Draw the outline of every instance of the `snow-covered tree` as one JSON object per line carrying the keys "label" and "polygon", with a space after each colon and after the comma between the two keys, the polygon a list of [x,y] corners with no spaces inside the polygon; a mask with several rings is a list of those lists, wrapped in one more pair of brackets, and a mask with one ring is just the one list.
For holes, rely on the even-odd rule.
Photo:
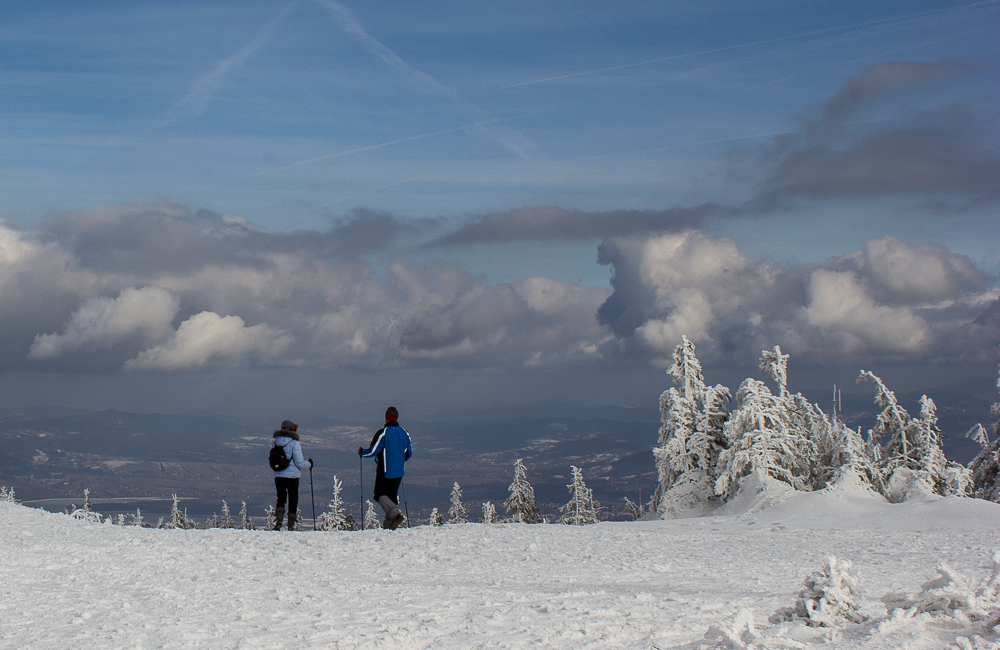
{"label": "snow-covered tree", "polygon": [[765,372],[775,380],[779,388],[779,397],[784,397],[788,394],[787,387],[787,367],[789,355],[781,353],[780,346],[775,345],[772,351],[762,351],[762,355],[759,363],[759,369]]}
{"label": "snow-covered tree", "polygon": [[276,517],[275,509],[273,505],[268,505],[265,511],[265,517],[264,530],[271,531],[269,530],[274,530],[278,523]]}
{"label": "snow-covered tree", "polygon": [[443,518],[437,507],[432,509],[429,518],[429,525],[434,526],[442,526],[444,523]]}
{"label": "snow-covered tree", "polygon": [[206,520],[202,528],[207,529],[220,528],[220,519],[217,514],[213,513],[213,515]]}
{"label": "snow-covered tree", "polygon": [[794,427],[786,407],[787,401],[773,395],[763,382],[747,377],[736,394],[736,408],[726,424],[726,435],[731,447],[722,451],[719,458],[721,470],[715,485],[716,493],[727,498],[734,494],[740,479],[755,471],[786,483],[799,490],[809,489],[810,461],[813,456],[813,446],[806,432]]}
{"label": "snow-covered tree", "polygon": [[70,515],[79,520],[97,523],[102,523],[104,519],[102,515],[93,511],[90,499],[89,498],[90,490],[85,488],[84,493],[85,499],[83,508],[76,508],[74,505]]}
{"label": "snow-covered tree", "polygon": [[496,517],[496,510],[494,505],[489,501],[482,503],[482,514],[481,523],[487,524],[491,524],[495,523]]}
{"label": "snow-covered tree", "polygon": [[632,517],[633,520],[639,520],[644,514],[642,506],[631,501],[628,497],[624,497],[624,506],[626,514]]}
{"label": "snow-covered tree", "polygon": [[219,528],[230,529],[238,527],[231,515],[230,509],[226,501],[222,500],[222,513],[219,520]]}
{"label": "snow-covered tree", "polygon": [[324,531],[341,530],[350,530],[354,527],[348,528],[347,515],[341,494],[342,490],[342,481],[339,481],[335,475],[333,479],[333,498],[329,504],[327,511],[321,514],[318,519],[317,526],[318,530]]}
{"label": "snow-covered tree", "polygon": [[131,518],[130,525],[134,526],[143,527],[149,527],[149,524],[145,520],[142,515],[140,509],[137,508],[135,514],[130,516]]}
{"label": "snow-covered tree", "polygon": [[448,513],[448,524],[468,523],[468,512],[461,500],[462,495],[462,491],[458,483],[455,482],[452,489],[450,500],[451,504]]}
{"label": "snow-covered tree", "polygon": [[586,485],[583,479],[581,470],[575,466],[571,466],[572,474],[572,481],[567,487],[570,492],[571,497],[569,502],[560,508],[561,515],[557,523],[572,525],[583,525],[597,523],[599,518],[600,505],[594,501],[592,491]]}
{"label": "snow-covered tree", "polygon": [[[992,413],[998,417],[994,427],[994,440],[990,443],[984,429],[980,436],[983,449],[968,466],[970,483],[970,493],[974,497],[1000,503],[1000,401],[992,405]],[[1000,391],[1000,378],[998,378],[997,385],[998,391]],[[984,428],[979,424],[980,429]]]}
{"label": "snow-covered tree", "polygon": [[382,524],[375,509],[375,504],[369,500],[367,502],[367,507],[363,524],[363,528],[366,530],[373,529],[382,529]]}
{"label": "snow-covered tree", "polygon": [[0,486],[0,501],[5,502],[9,502],[16,503],[18,502],[15,496],[13,487],[9,488],[5,486]]}
{"label": "snow-covered tree", "polygon": [[237,527],[242,530],[256,530],[251,517],[248,515],[248,508],[246,502],[242,501],[239,515],[240,521]]}
{"label": "snow-covered tree", "polygon": [[695,345],[685,336],[673,352],[673,364],[666,370],[676,385],[663,393],[660,398],[661,423],[658,444],[653,450],[658,476],[658,484],[649,506],[664,516],[669,516],[678,503],[683,503],[683,509],[706,503],[714,497],[713,488],[718,455],[728,444],[725,438],[724,425],[728,417],[726,406],[732,397],[729,389],[720,385],[710,387],[705,384],[701,366],[695,354]]}
{"label": "snow-covered tree", "polygon": [[535,499],[533,488],[526,478],[526,470],[521,459],[517,459],[514,465],[514,478],[512,483],[509,487],[509,496],[503,504],[507,512],[509,521],[516,523],[538,523],[542,521]]}
{"label": "snow-covered tree", "polygon": [[169,527],[173,529],[181,529],[186,528],[186,519],[179,506],[179,500],[177,494],[172,494],[172,503]]}
{"label": "snow-covered tree", "polygon": [[114,521],[114,525],[120,526],[122,527],[126,526],[126,516],[124,513],[120,513],[115,516]]}
{"label": "snow-covered tree", "polygon": [[927,395],[922,396],[920,418],[914,418],[899,404],[893,391],[889,390],[882,380],[871,372],[862,370],[857,381],[871,380],[876,386],[875,403],[882,408],[869,435],[874,442],[889,438],[878,463],[886,489],[887,496],[894,500],[903,499],[911,488],[919,484],[925,489],[941,495],[964,495],[968,489],[969,477],[962,467],[947,461],[940,446],[941,436],[934,402]]}
{"label": "snow-covered tree", "polygon": [[800,620],[812,626],[837,627],[844,622],[859,623],[866,621],[868,617],[859,611],[860,593],[858,587],[858,580],[850,574],[851,562],[838,560],[835,556],[829,556],[823,570],[813,573],[807,577],[794,607],[780,610],[772,617],[772,621]]}

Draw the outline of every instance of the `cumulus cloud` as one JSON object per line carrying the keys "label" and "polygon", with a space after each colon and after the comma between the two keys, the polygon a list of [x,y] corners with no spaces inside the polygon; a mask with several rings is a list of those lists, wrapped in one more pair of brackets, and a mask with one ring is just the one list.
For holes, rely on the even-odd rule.
{"label": "cumulus cloud", "polygon": [[665,210],[589,212],[551,207],[526,207],[502,213],[487,214],[432,242],[431,246],[446,246],[488,243],[502,243],[524,241],[536,241],[598,239],[642,233],[672,232],[694,227],[704,218],[729,212],[726,208],[712,203],[691,208],[678,208]]}
{"label": "cumulus cloud", "polygon": [[409,365],[510,366],[576,363],[596,359],[598,346],[609,335],[593,316],[610,292],[605,288],[581,287],[542,277],[490,287],[454,265],[439,262],[415,263],[398,250],[371,263],[356,254],[360,249],[384,247],[387,243],[371,232],[381,226],[405,228],[390,215],[359,211],[324,232],[269,233],[209,212],[192,212],[166,201],[159,204],[107,206],[53,216],[40,231],[31,233],[7,232],[12,252],[8,265],[0,264],[0,284],[18,285],[31,278],[31,292],[6,291],[0,297],[7,314],[16,313],[21,330],[6,330],[7,368],[43,363],[50,369],[121,368],[169,371],[221,364],[243,363],[376,368]]}
{"label": "cumulus cloud", "polygon": [[990,342],[1000,334],[996,322],[975,319],[997,301],[996,279],[975,269],[967,259],[932,245],[914,246],[890,237],[870,241],[864,249],[829,261],[826,265],[777,267],[745,257],[733,243],[694,230],[650,239],[627,238],[607,241],[600,247],[600,262],[614,267],[613,293],[597,312],[601,321],[613,330],[624,353],[666,359],[683,334],[698,342],[709,356],[752,355],[775,344],[806,358],[840,360],[870,356],[918,359],[982,359],[993,352]]}
{"label": "cumulus cloud", "polygon": [[147,287],[138,289],[131,287],[121,290],[117,298],[97,297],[88,299],[73,314],[61,333],[39,334],[35,339],[29,351],[29,358],[53,358],[65,353],[82,349],[101,350],[110,348],[126,339],[136,336],[148,341],[156,341],[165,337],[170,330],[170,323],[179,310],[179,299],[168,291],[159,287]]}
{"label": "cumulus cloud", "polygon": [[[976,269],[967,259],[936,245],[912,245],[887,236],[821,265],[773,266],[746,256],[734,242],[694,230],[607,239],[598,249],[599,261],[613,269],[612,288],[578,286],[542,276],[491,286],[450,263],[414,261],[398,249],[374,261],[338,251],[334,232],[269,233],[211,213],[193,213],[168,203],[150,206],[113,206],[60,216],[35,233],[0,227],[0,281],[1,367],[9,371],[24,368],[174,371],[232,364],[303,366],[318,368],[479,367],[562,368],[665,360],[683,334],[695,340],[706,357],[746,359],[775,344],[806,358],[841,360],[868,355],[918,359],[967,359],[992,354],[1000,323],[989,306],[997,300],[997,279]],[[114,232],[123,225],[155,235],[144,264],[122,243],[133,236]],[[179,265],[162,251],[192,251],[189,266]]]}
{"label": "cumulus cloud", "polygon": [[236,361],[251,357],[270,361],[276,358],[290,344],[290,337],[282,331],[263,324],[247,327],[243,319],[237,316],[220,316],[212,312],[205,311],[194,315],[181,324],[172,338],[160,345],[143,351],[134,359],[125,364],[125,370],[185,370],[203,367],[213,360]]}

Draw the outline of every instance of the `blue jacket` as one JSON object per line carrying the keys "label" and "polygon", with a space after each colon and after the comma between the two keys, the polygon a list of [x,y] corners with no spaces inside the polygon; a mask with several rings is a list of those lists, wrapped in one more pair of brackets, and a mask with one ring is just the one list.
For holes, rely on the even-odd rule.
{"label": "blue jacket", "polygon": [[407,431],[396,423],[388,423],[385,427],[376,433],[376,437],[371,447],[361,453],[361,457],[373,457],[384,451],[384,464],[385,478],[399,478],[403,476],[405,463],[412,455],[412,445]]}
{"label": "blue jacket", "polygon": [[279,430],[274,432],[273,437],[273,446],[284,446],[285,455],[292,460],[284,470],[274,472],[274,477],[295,478],[299,478],[303,475],[300,470],[307,470],[310,466],[308,461],[303,456],[300,443],[298,439],[298,434],[290,431]]}

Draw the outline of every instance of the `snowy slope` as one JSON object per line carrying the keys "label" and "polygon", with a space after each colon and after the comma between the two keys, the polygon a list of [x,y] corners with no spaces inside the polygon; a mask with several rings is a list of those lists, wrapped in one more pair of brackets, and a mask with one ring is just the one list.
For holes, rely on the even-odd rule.
{"label": "snowy slope", "polygon": [[[918,613],[889,620],[881,596],[894,591],[918,593],[942,562],[969,579],[970,589],[990,576],[993,548],[1000,548],[1000,505],[968,499],[938,498],[892,505],[844,489],[808,494],[769,490],[745,502],[743,512],[708,518],[585,526],[472,524],[391,531],[301,533],[225,530],[154,530],[89,523],[9,503],[0,503],[0,648],[484,648],[728,648],[753,638],[737,614],[750,609],[759,648],[945,648],[996,648],[996,602],[987,621]],[[767,618],[780,608],[792,606],[807,574],[820,570],[830,554],[852,561],[864,595],[861,608],[874,619],[833,629],[808,627],[800,622],[770,623]]]}

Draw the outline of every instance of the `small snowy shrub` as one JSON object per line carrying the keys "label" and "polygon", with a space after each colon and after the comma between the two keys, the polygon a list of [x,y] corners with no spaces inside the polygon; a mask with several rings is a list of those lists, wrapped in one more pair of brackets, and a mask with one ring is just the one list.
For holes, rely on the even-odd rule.
{"label": "small snowy shrub", "polygon": [[381,529],[382,525],[381,521],[375,509],[375,504],[369,500],[367,502],[367,507],[363,524],[363,528],[366,530],[373,529]]}
{"label": "small snowy shrub", "polygon": [[922,584],[920,594],[891,593],[882,598],[891,616],[896,610],[903,610],[903,615],[910,617],[925,613],[935,616],[951,618],[963,624],[986,619],[990,615],[990,610],[999,607],[998,592],[1000,590],[1000,552],[993,557],[994,565],[992,575],[978,590],[971,589],[966,578],[943,563],[938,569],[938,576],[931,580]]}
{"label": "small snowy shrub", "polygon": [[238,527],[231,515],[231,511],[227,503],[224,499],[222,502],[222,513],[218,521],[218,528],[230,529]]}
{"label": "small snowy shrub", "polygon": [[238,528],[242,530],[256,530],[251,517],[248,515],[248,508],[246,502],[242,500],[241,508],[239,513],[240,521]]}
{"label": "small snowy shrub", "polygon": [[807,577],[794,607],[780,610],[771,617],[772,622],[800,620],[812,626],[835,627],[843,622],[858,623],[865,621],[867,617],[858,611],[858,580],[848,573],[852,565],[849,561],[840,561],[834,556],[829,556],[823,570],[812,574]]}
{"label": "small snowy shrub", "polygon": [[539,513],[535,500],[534,491],[526,476],[526,471],[521,459],[517,459],[514,466],[514,478],[512,483],[509,487],[509,497],[503,504],[508,514],[509,521],[516,523],[540,523],[542,519]]}
{"label": "small snowy shrub", "polygon": [[482,514],[481,523],[487,524],[491,524],[495,523],[496,517],[496,510],[494,505],[489,501],[482,503]]}
{"label": "small snowy shrub", "polygon": [[455,482],[452,489],[451,496],[451,505],[448,512],[448,524],[468,523],[468,512],[461,500],[462,495],[462,491],[458,483]]}
{"label": "small snowy shrub", "polygon": [[353,527],[353,521],[348,528],[347,515],[341,494],[342,490],[342,481],[339,481],[335,475],[333,481],[333,499],[328,506],[328,510],[319,516],[317,524],[317,529],[322,531],[345,530],[351,530]]}
{"label": "small snowy shrub", "polygon": [[633,520],[638,520],[644,515],[643,507],[631,501],[628,497],[624,497],[624,506],[626,514],[632,517]]}
{"label": "small snowy shrub", "polygon": [[89,489],[85,489],[84,492],[85,500],[83,508],[77,508],[74,506],[70,515],[76,519],[96,523],[102,523],[104,519],[102,515],[93,511],[89,497],[90,492]]}
{"label": "small snowy shrub", "polygon": [[561,515],[557,523],[573,525],[584,525],[598,523],[600,506],[593,498],[593,492],[586,485],[583,479],[581,470],[575,466],[571,466],[573,481],[567,486],[571,495],[570,501],[560,508]]}
{"label": "small snowy shrub", "polygon": [[0,501],[7,502],[18,503],[15,497],[13,487],[9,488],[5,486],[0,486]]}
{"label": "small snowy shrub", "polygon": [[754,623],[752,611],[748,609],[739,610],[730,625],[712,625],[705,634],[703,639],[700,643],[692,644],[694,649],[699,650],[719,649],[748,650],[758,647],[757,643],[763,639],[762,635],[757,631]]}
{"label": "small snowy shrub", "polygon": [[275,509],[273,505],[268,505],[265,511],[265,519],[264,530],[273,530],[277,524]]}
{"label": "small snowy shrub", "polygon": [[431,510],[429,520],[429,525],[434,526],[442,526],[444,523],[443,518],[437,507],[436,507]]}

